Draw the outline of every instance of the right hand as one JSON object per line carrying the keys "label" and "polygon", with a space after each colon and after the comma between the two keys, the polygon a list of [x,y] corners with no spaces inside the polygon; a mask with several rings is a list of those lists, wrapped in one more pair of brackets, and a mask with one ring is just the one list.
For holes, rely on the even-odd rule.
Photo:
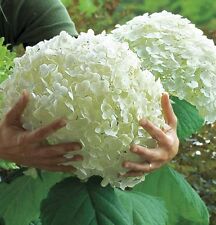
{"label": "right hand", "polygon": [[48,125],[38,129],[32,131],[28,131],[23,128],[21,121],[21,117],[27,105],[29,100],[29,96],[27,92],[23,90],[23,93],[19,100],[5,116],[3,120],[0,123],[0,159],[6,160],[14,162],[19,165],[52,171],[71,172],[75,171],[75,167],[70,166],[59,165],[64,162],[82,160],[82,155],[76,155],[72,158],[68,159],[64,157],[65,153],[75,150],[81,150],[81,144],[76,142],[52,145],[44,144],[44,142],[48,136],[52,134],[66,125],[66,121],[63,119],[58,119]]}

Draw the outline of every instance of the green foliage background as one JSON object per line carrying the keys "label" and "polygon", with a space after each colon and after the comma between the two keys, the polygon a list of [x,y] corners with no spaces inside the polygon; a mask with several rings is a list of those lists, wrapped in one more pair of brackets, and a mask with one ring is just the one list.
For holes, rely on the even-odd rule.
{"label": "green foliage background", "polygon": [[[97,34],[104,30],[112,30],[116,24],[121,24],[137,15],[147,12],[151,13],[165,10],[180,14],[189,19],[201,29],[202,29],[207,36],[216,40],[216,0],[132,0],[79,0],[62,0],[67,7],[68,11],[76,25],[78,32],[85,31],[92,28]],[[215,150],[216,140],[216,127],[213,125],[206,125],[200,130],[199,134],[193,136],[185,141],[181,144],[179,153],[171,165],[173,167],[182,173],[203,199],[207,205],[211,216],[211,224],[216,225],[216,154]]]}
{"label": "green foliage background", "polygon": [[89,28],[93,28],[96,32],[100,32],[105,29],[106,30],[112,29],[114,25],[119,23],[121,24],[137,15],[143,14],[145,12],[151,13],[166,10],[171,12],[178,13],[185,17],[189,19],[198,26],[203,29],[209,31],[215,30],[216,24],[216,1],[212,0],[132,0],[134,1],[128,0],[62,0],[69,12],[71,16],[74,21],[79,32],[88,30]]}

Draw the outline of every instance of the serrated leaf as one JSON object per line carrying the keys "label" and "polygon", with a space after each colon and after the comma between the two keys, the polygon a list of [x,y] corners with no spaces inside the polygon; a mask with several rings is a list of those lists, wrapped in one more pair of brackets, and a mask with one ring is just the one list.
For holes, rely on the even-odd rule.
{"label": "serrated leaf", "polygon": [[45,198],[51,186],[57,182],[62,179],[62,174],[52,173],[43,173],[43,179],[34,179],[28,176],[23,176],[19,177],[9,184],[5,183],[0,183],[0,217],[5,223],[5,225],[29,225],[29,223],[39,217],[40,205],[41,199]]}
{"label": "serrated leaf", "polygon": [[165,201],[168,212],[169,221],[168,225],[209,225],[209,215],[206,207],[204,203],[196,192],[192,188],[183,177],[183,176],[168,166],[165,166],[160,169],[152,173],[147,176],[145,181],[137,185],[133,190],[154,196],[159,197]]}
{"label": "serrated leaf", "polygon": [[[166,224],[163,219],[166,217],[166,210],[161,202],[157,199],[153,197],[147,197],[146,195],[137,193],[132,193],[111,188],[110,186],[105,187],[105,188],[100,185],[101,180],[96,177],[90,179],[87,183],[81,183],[77,178],[68,178],[54,186],[51,190],[47,198],[42,202],[41,213],[41,220],[43,225],[58,225],[62,224],[67,225],[139,225],[143,224],[154,225],[159,224],[154,221],[160,221],[160,225]],[[154,212],[149,212],[154,208]],[[149,208],[146,206],[150,205]],[[148,223],[144,222],[148,221]]]}
{"label": "serrated leaf", "polygon": [[181,100],[176,97],[172,96],[171,99],[173,101],[172,106],[175,113],[178,119],[178,124],[177,131],[179,139],[181,139],[181,140],[189,137],[193,134],[197,132],[204,124],[204,120],[199,114],[197,108],[192,105],[186,101],[185,100]]}

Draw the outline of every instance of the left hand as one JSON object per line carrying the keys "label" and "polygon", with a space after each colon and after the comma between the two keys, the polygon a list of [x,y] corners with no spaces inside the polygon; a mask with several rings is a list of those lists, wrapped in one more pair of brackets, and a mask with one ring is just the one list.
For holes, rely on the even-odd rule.
{"label": "left hand", "polygon": [[159,128],[149,121],[145,119],[140,119],[140,125],[150,134],[152,138],[156,140],[158,144],[158,147],[151,149],[138,145],[132,145],[130,149],[132,152],[138,155],[143,159],[143,163],[137,163],[129,161],[125,161],[122,166],[130,170],[127,173],[121,176],[127,177],[132,176],[141,176],[145,173],[148,173],[154,170],[159,168],[174,158],[178,151],[179,145],[179,140],[177,136],[177,118],[174,113],[169,99],[169,95],[165,92],[162,96],[161,101],[162,109],[164,114],[164,118],[166,123],[166,128],[162,129]]}

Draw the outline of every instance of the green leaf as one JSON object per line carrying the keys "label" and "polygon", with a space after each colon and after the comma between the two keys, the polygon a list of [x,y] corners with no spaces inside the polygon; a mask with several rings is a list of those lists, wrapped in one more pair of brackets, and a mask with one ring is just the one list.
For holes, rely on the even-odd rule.
{"label": "green leaf", "polygon": [[139,192],[123,191],[116,189],[115,191],[130,216],[130,224],[133,225],[142,225],[140,224],[147,225],[166,225],[168,220],[167,215],[167,211],[164,202],[162,201],[158,198]]}
{"label": "green leaf", "polygon": [[165,166],[160,169],[152,173],[147,176],[145,181],[137,185],[132,191],[140,192],[154,196],[160,197],[165,201],[167,209],[169,213],[169,221],[168,225],[209,225],[209,215],[206,207],[204,203],[196,192],[192,188],[183,177],[183,176],[174,170],[167,166]]}
{"label": "green leaf", "polygon": [[52,186],[57,182],[62,179],[62,174],[56,173],[43,173],[43,179],[34,179],[28,176],[23,176],[19,177],[9,184],[5,183],[0,183],[0,216],[1,220],[5,222],[5,225],[29,225],[29,223],[39,217],[40,207],[40,203],[43,198],[45,198],[51,186]]}
{"label": "green leaf", "polygon": [[88,181],[88,183],[81,183],[78,179],[74,178],[68,178],[53,187],[49,193],[48,198],[44,200],[42,204],[41,215],[41,220],[43,225],[58,225],[62,224],[67,225],[89,225],[98,224],[109,225],[113,224],[124,225],[129,225],[129,218],[127,214],[117,198],[114,191],[111,187],[102,188],[97,178],[93,178]]}
{"label": "green leaf", "polygon": [[[81,183],[77,178],[68,178],[54,186],[49,193],[48,197],[42,202],[41,213],[41,220],[43,225],[58,225],[62,224],[67,225],[142,225],[140,224],[156,225],[159,220],[160,225],[166,224],[163,219],[166,217],[166,210],[161,202],[157,198],[146,197],[146,195],[137,193],[124,192],[120,190],[111,188],[110,186],[105,187],[101,187],[99,178],[95,177],[90,179],[87,183]],[[154,212],[150,212],[154,208]],[[145,221],[149,221],[146,224]]]}
{"label": "green leaf", "polygon": [[176,97],[172,96],[171,99],[173,102],[172,106],[175,113],[178,119],[178,124],[177,131],[179,139],[181,139],[181,140],[191,136],[193,134],[197,132],[204,124],[204,120],[199,114],[197,108],[192,105],[186,101],[185,100],[181,100]]}

